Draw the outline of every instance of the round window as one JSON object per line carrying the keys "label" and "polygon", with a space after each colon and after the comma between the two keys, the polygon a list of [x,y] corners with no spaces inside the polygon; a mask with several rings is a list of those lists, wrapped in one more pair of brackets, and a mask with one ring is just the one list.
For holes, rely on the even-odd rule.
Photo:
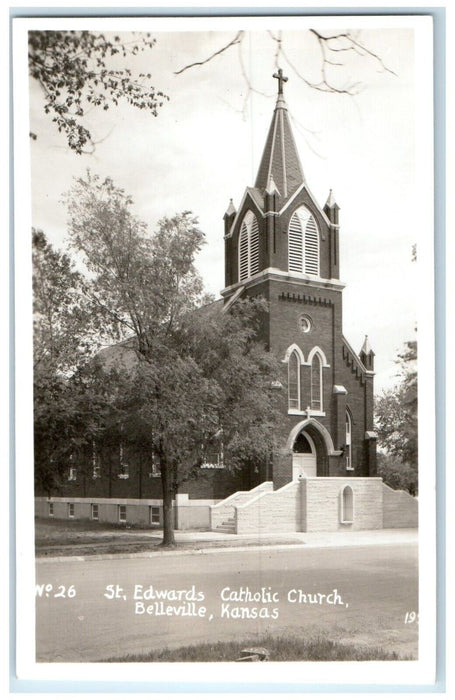
{"label": "round window", "polygon": [[304,333],[309,333],[312,327],[312,322],[310,317],[306,315],[301,315],[299,318],[298,323],[300,330]]}

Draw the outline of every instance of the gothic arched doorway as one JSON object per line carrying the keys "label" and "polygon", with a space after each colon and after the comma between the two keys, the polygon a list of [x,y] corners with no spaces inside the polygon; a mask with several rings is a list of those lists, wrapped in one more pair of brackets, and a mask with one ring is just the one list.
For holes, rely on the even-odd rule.
{"label": "gothic arched doorway", "polygon": [[293,446],[292,469],[292,477],[294,481],[303,477],[312,477],[317,475],[317,457],[316,448],[313,440],[307,432],[301,431],[296,438]]}

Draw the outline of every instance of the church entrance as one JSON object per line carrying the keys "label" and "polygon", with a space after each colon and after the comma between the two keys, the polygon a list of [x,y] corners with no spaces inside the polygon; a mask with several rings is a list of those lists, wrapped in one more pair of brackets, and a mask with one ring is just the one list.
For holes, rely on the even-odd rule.
{"label": "church entrance", "polygon": [[301,431],[294,442],[292,463],[293,481],[303,477],[313,477],[317,475],[317,460],[315,444],[310,436],[305,431]]}

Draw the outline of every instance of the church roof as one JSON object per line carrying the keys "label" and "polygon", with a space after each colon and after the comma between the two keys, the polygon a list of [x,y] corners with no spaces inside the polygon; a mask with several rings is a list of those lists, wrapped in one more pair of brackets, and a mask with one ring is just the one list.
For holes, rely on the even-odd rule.
{"label": "church roof", "polygon": [[292,131],[286,103],[281,92],[279,92],[277,101],[262,157],[256,180],[255,187],[264,192],[269,186],[271,179],[284,200],[288,199],[304,181],[304,176]]}

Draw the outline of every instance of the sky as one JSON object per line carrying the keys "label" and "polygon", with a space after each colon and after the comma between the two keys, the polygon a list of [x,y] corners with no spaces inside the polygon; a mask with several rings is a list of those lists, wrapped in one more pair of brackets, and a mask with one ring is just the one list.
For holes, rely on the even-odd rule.
{"label": "sky", "polygon": [[[97,143],[93,155],[77,155],[67,147],[65,140],[43,112],[43,100],[38,84],[30,83],[30,128],[38,137],[30,142],[32,189],[32,225],[43,230],[54,245],[64,249],[66,236],[66,212],[61,195],[70,188],[73,177],[84,175],[87,168],[102,176],[109,176],[133,197],[135,213],[153,229],[159,219],[189,209],[197,216],[208,241],[196,262],[208,291],[218,296],[224,284],[223,215],[231,198],[238,207],[246,186],[253,186],[276,101],[275,59],[276,43],[267,29],[247,31],[240,48],[236,45],[206,64],[175,74],[181,67],[208,57],[236,36],[236,26],[232,21],[225,31],[163,31],[147,26],[157,40],[153,50],[122,61],[135,72],[151,73],[154,86],[169,96],[157,117],[125,105],[107,112],[92,109],[85,119]],[[423,226],[418,137],[423,131],[418,117],[423,103],[422,86],[416,83],[415,32],[411,27],[342,26],[350,31],[395,73],[385,71],[377,60],[351,52],[338,54],[347,65],[329,67],[338,85],[360,83],[357,96],[326,94],[308,87],[300,76],[317,82],[321,68],[319,44],[306,27],[278,21],[270,28],[274,37],[280,31],[285,54],[279,62],[289,79],[285,86],[285,96],[306,182],[322,207],[331,188],[340,207],[340,243],[341,279],[347,284],[343,293],[343,334],[358,352],[367,333],[376,356],[376,392],[391,387],[397,380],[395,358],[405,342],[414,339],[417,320],[418,264],[412,262],[412,245],[433,234]],[[324,32],[332,30],[325,18]]]}

